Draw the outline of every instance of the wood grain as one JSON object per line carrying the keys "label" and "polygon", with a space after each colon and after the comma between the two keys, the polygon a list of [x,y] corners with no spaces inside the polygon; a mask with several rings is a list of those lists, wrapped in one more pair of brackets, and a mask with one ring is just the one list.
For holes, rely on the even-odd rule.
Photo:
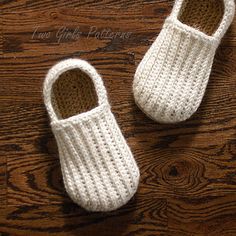
{"label": "wood grain", "polygon": [[68,203],[62,203],[59,205],[47,205],[39,206],[35,205],[27,206],[10,206],[1,214],[0,225],[3,233],[8,233],[14,235],[86,235],[91,236],[96,233],[102,236],[110,236],[112,231],[113,236],[128,235],[142,235],[146,236],[153,235],[165,235],[167,231],[166,202],[165,200],[152,198],[141,198],[137,196],[135,201],[133,200],[125,207],[111,213],[90,213],[86,212],[74,204]]}
{"label": "wood grain", "polygon": [[[137,65],[162,28],[163,22],[173,7],[173,0],[83,0],[79,1],[25,0],[14,1],[3,0],[0,7],[0,175],[0,234],[5,235],[61,235],[142,236],[236,236],[236,230],[236,54],[236,23],[235,19],[217,51],[207,91],[200,108],[190,120],[176,125],[160,125],[147,118],[135,105],[132,93],[132,81]],[[103,78],[115,116],[140,168],[141,178],[137,195],[125,206],[117,211],[105,214],[89,213],[72,203],[65,191],[62,181],[56,143],[51,131],[42,98],[42,83],[49,68],[58,61],[69,57],[79,57],[87,60],[94,65]],[[63,26],[70,32],[79,31],[79,38],[67,37],[59,39],[58,32]],[[124,33],[123,37],[102,37],[99,33],[107,29],[114,33]],[[91,28],[96,28],[98,35],[90,34]]]}
{"label": "wood grain", "polygon": [[[6,156],[2,155],[1,155],[0,160],[0,208],[3,208],[6,204],[6,191],[7,187],[6,182],[6,166],[7,160]],[[4,25],[0,24],[0,58],[4,57],[3,56],[3,26]],[[2,10],[0,8],[0,15],[2,14]],[[3,126],[3,125],[0,120],[0,125]],[[1,106],[0,108],[0,113],[1,111]],[[1,149],[0,148],[0,153],[1,153]]]}
{"label": "wood grain", "polygon": [[189,235],[195,236],[200,235],[223,235],[232,236],[236,235],[236,227],[235,223],[236,217],[236,194],[232,195],[228,195],[223,197],[214,197],[200,198],[195,200],[185,199],[172,199],[168,201],[168,218],[169,234],[172,235],[182,236]]}

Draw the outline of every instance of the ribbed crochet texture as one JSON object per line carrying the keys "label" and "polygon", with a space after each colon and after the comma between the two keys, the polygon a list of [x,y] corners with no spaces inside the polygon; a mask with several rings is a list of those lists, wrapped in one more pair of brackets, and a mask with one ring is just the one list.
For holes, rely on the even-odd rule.
{"label": "ribbed crochet texture", "polygon": [[[137,165],[112,113],[107,99],[107,95],[101,78],[94,68],[85,61],[77,59],[71,59],[60,62],[56,65],[48,72],[44,85],[44,96],[45,104],[51,120],[51,126],[58,145],[60,160],[64,183],[67,192],[73,201],[89,211],[110,211],[118,208],[127,203],[137,190],[139,179],[139,171]],[[79,111],[83,113],[74,114]]]}
{"label": "ribbed crochet texture", "polygon": [[183,121],[189,118],[198,108],[203,98],[210,74],[216,50],[221,40],[233,19],[235,8],[234,0],[177,0],[171,14],[166,20],[162,30],[140,63],[135,74],[133,86],[133,92],[136,103],[144,113],[155,121],[163,123],[173,123]]}

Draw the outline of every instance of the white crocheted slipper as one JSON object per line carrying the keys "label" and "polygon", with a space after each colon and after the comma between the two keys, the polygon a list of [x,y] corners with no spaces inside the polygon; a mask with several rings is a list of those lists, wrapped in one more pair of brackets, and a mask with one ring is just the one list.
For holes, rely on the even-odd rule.
{"label": "white crocheted slipper", "polygon": [[110,109],[105,88],[102,79],[93,67],[85,61],[77,59],[68,59],[57,64],[49,70],[44,83],[44,101],[51,120],[51,126],[58,145],[60,160],[64,183],[67,192],[73,201],[86,209],[90,211],[109,211],[117,209],[128,202],[137,190],[139,179],[139,171],[135,161],[129,148]]}
{"label": "white crocheted slipper", "polygon": [[162,30],[159,35],[150,48],[137,68],[134,79],[133,90],[135,100],[137,104],[142,110],[145,113],[155,121],[163,123],[173,123],[183,121],[189,118],[198,108],[203,98],[210,74],[216,50],[221,40],[232,21],[234,16],[235,7],[234,0],[176,0],[172,13],[166,20]]}

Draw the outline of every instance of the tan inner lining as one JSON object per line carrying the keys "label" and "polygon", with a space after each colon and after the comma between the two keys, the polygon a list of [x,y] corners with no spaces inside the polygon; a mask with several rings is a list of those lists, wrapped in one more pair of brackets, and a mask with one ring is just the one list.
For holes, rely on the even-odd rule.
{"label": "tan inner lining", "polygon": [[76,115],[80,113],[86,112],[98,106],[98,100],[93,81],[91,79],[87,74],[83,72],[79,69],[74,69],[65,72],[59,76],[59,77],[53,85],[52,90],[52,105],[56,114],[59,119],[64,119]]}
{"label": "tan inner lining", "polygon": [[184,0],[183,4],[182,11],[179,16],[178,19],[183,23],[199,30],[209,35],[213,35],[219,26],[222,20],[224,13],[224,4],[223,0]]}

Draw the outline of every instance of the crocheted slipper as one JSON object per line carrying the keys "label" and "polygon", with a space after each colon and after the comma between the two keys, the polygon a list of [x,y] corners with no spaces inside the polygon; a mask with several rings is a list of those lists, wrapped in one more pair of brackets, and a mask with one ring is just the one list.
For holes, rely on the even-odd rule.
{"label": "crocheted slipper", "polygon": [[85,61],[77,59],[68,59],[57,64],[49,70],[44,83],[44,101],[51,120],[51,126],[58,145],[60,160],[64,183],[67,192],[73,201],[88,210],[93,211],[110,211],[118,208],[127,203],[137,190],[139,179],[139,171],[135,161],[129,148],[110,109],[102,79],[93,67]]}
{"label": "crocheted slipper", "polygon": [[183,121],[189,118],[198,108],[202,100],[209,78],[216,50],[221,40],[232,21],[234,16],[235,7],[234,0],[176,0],[172,13],[166,20],[162,30],[146,54],[136,70],[133,87],[134,96],[136,103],[142,110],[145,113],[154,120],[163,123],[173,123]]}

